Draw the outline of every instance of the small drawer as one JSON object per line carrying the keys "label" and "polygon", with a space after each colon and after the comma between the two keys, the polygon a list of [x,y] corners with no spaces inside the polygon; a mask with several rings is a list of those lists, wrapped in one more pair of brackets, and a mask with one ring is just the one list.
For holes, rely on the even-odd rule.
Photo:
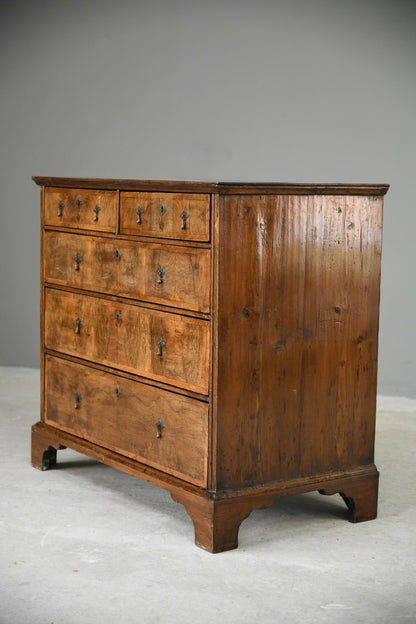
{"label": "small drawer", "polygon": [[163,390],[52,356],[46,356],[45,367],[45,421],[49,424],[105,447],[201,486],[207,486],[208,408],[206,403]]}
{"label": "small drawer", "polygon": [[49,283],[105,293],[205,313],[210,312],[210,250],[145,242],[118,240],[95,236],[52,231],[46,231],[44,235],[44,280]]}
{"label": "small drawer", "polygon": [[120,232],[123,234],[205,242],[210,240],[210,194],[188,194],[145,192],[126,192],[120,192]]}
{"label": "small drawer", "polygon": [[44,220],[46,225],[115,233],[117,220],[117,192],[96,190],[48,187],[45,191],[45,207]]}
{"label": "small drawer", "polygon": [[45,348],[78,357],[196,392],[207,395],[209,384],[210,322],[206,320],[152,310],[135,305],[122,303],[88,295],[83,295],[47,288],[45,292]]}

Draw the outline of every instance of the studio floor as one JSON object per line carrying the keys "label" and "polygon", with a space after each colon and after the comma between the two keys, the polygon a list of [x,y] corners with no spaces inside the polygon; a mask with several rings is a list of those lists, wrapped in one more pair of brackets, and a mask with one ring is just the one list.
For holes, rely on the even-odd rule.
{"label": "studio floor", "polygon": [[218,624],[298,624],[329,622],[333,624],[414,624],[416,620],[416,496],[415,492],[416,400],[387,397],[379,397],[375,461],[380,472],[379,517],[374,521],[357,524],[348,523],[346,506],[338,495],[329,498],[313,493],[278,499],[271,508],[254,512],[240,527],[239,549],[214,555],[195,547],[192,522],[181,505],[174,503],[167,492],[68,450],[59,451],[57,468],[43,473],[30,465],[30,428],[39,418],[39,370],[0,367],[1,484],[0,557],[0,624],[171,624]]}

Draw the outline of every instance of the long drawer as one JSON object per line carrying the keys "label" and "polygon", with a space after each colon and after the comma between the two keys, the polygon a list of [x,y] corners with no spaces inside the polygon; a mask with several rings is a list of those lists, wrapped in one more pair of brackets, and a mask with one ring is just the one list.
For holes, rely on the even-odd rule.
{"label": "long drawer", "polygon": [[121,191],[120,196],[120,233],[125,234],[173,239],[199,241],[208,241],[210,237],[210,194],[200,194],[145,192],[135,192]]}
{"label": "long drawer", "polygon": [[210,312],[210,250],[150,243],[144,243],[51,231],[46,231],[44,235],[44,278],[46,282],[163,304],[199,312]]}
{"label": "long drawer", "polygon": [[117,191],[110,191],[50,187],[45,189],[45,199],[44,220],[46,225],[65,227],[115,233],[117,222]]}
{"label": "long drawer", "polygon": [[199,485],[205,486],[207,474],[208,422],[208,407],[206,403],[166,391],[52,356],[45,357],[46,384],[45,421],[49,424],[148,464]]}
{"label": "long drawer", "polygon": [[45,292],[45,348],[96,362],[203,394],[208,394],[209,378],[210,322],[206,320],[152,310],[138,306],[87,295],[81,295],[59,290],[47,288]]}

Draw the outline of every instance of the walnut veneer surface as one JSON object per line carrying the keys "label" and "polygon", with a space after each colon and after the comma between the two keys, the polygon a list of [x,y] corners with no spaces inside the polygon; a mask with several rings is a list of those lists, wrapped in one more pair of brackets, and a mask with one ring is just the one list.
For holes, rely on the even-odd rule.
{"label": "walnut veneer surface", "polygon": [[239,525],[254,509],[271,505],[278,496],[315,490],[325,494],[341,493],[355,522],[375,518],[377,511],[378,472],[374,463],[379,297],[383,198],[388,185],[260,184],[34,177],[41,188],[42,238],[41,336],[42,348],[42,387],[41,420],[32,427],[32,464],[46,470],[55,464],[57,450],[69,447],[169,490],[173,499],[183,504],[194,522],[196,543],[213,553],[237,547]]}

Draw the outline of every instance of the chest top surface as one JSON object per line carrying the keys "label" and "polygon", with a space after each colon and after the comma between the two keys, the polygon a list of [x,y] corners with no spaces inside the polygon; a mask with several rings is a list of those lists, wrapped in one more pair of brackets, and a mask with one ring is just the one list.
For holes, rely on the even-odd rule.
{"label": "chest top surface", "polygon": [[103,189],[138,190],[158,190],[167,192],[210,193],[217,193],[222,195],[235,194],[243,195],[258,194],[322,195],[324,194],[335,195],[385,195],[389,187],[389,184],[351,184],[329,183],[287,183],[265,182],[237,182],[217,181],[153,180],[102,178],[82,178],[33,176],[33,181],[40,186],[49,186]]}

